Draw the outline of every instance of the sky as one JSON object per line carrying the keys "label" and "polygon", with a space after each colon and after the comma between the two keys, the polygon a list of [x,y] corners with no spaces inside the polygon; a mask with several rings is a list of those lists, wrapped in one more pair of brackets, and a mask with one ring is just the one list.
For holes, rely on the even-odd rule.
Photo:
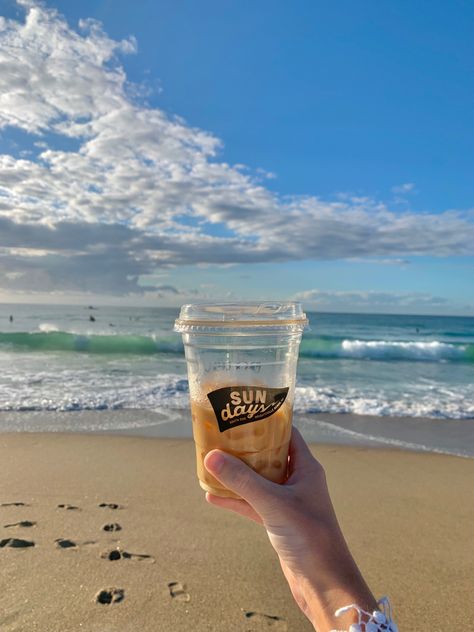
{"label": "sky", "polygon": [[474,5],[471,1],[305,0],[229,0],[141,0],[95,0],[69,1],[0,0],[0,302],[99,303],[135,305],[170,305],[207,300],[301,300],[308,310],[474,315]]}

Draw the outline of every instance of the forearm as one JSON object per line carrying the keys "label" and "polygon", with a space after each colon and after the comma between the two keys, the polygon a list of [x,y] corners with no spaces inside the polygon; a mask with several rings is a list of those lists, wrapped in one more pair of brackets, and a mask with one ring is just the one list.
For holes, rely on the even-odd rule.
{"label": "forearm", "polygon": [[362,577],[348,548],[338,523],[330,498],[323,468],[314,458],[298,432],[294,428],[290,453],[290,475],[285,484],[279,485],[270,482],[260,476],[239,460],[225,453],[211,452],[206,458],[205,466],[219,481],[240,496],[242,500],[228,499],[208,496],[208,502],[230,509],[263,525],[277,554],[295,600],[318,632],[349,628],[351,624],[358,622],[356,610],[341,613],[340,617],[335,616],[335,611],[354,603],[370,613],[377,609],[377,603]]}
{"label": "forearm", "polygon": [[282,568],[295,600],[318,632],[327,632],[334,629],[348,629],[351,623],[357,622],[357,614],[353,611],[336,618],[334,613],[340,608],[353,603],[370,612],[377,608],[377,603],[361,574],[340,531],[337,527],[330,530],[314,534],[307,546],[307,555],[299,558],[298,562],[292,559],[288,565],[281,560]]}
{"label": "forearm", "polygon": [[361,576],[350,577],[346,576],[343,583],[339,581],[331,586],[328,582],[324,587],[319,580],[315,581],[306,576],[299,576],[282,565],[284,572],[295,600],[305,615],[311,622],[317,632],[327,632],[334,629],[348,629],[351,624],[357,621],[356,613],[352,611],[336,619],[335,613],[339,608],[355,603],[365,610],[371,612],[377,608],[377,602]]}

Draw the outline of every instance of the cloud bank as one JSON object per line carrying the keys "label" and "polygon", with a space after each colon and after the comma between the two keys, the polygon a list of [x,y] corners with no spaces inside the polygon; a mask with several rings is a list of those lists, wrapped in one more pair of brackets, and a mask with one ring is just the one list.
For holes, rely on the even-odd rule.
{"label": "cloud bank", "polygon": [[[137,43],[132,37],[121,41],[112,40],[95,20],[80,20],[77,30],[68,25],[58,12],[29,0],[20,0],[25,20],[0,18],[0,130],[6,138],[12,128],[24,135],[29,149],[0,155],[0,287],[13,290],[109,292],[118,294],[141,292],[140,277],[166,266],[192,264],[224,264],[369,257],[398,258],[427,255],[444,256],[474,254],[474,213],[449,210],[440,214],[393,211],[377,199],[344,197],[332,202],[315,197],[281,197],[266,188],[260,172],[252,174],[243,166],[232,166],[220,159],[221,141],[212,135],[141,101],[137,87],[129,83],[119,57],[137,52]],[[411,183],[398,186],[406,192],[414,188]]]}
{"label": "cloud bank", "polygon": [[393,307],[398,308],[421,308],[444,307],[449,304],[448,299],[427,293],[414,292],[410,293],[383,292],[377,291],[328,291],[313,289],[297,293],[294,298],[308,305],[312,305],[318,308],[344,309],[361,308],[389,308]]}

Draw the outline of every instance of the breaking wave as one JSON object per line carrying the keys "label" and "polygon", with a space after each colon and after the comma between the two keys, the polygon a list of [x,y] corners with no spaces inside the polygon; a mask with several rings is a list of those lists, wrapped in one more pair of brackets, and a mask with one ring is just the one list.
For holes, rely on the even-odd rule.
{"label": "breaking wave", "polygon": [[0,345],[7,348],[11,351],[56,351],[81,352],[103,354],[128,354],[149,355],[157,353],[180,353],[183,347],[177,336],[156,339],[152,336],[134,335],[79,334],[48,329],[42,325],[42,331],[36,332],[16,332],[10,333],[0,332]]}
{"label": "breaking wave", "polygon": [[[46,323],[40,326],[40,331],[32,332],[0,332],[0,345],[11,351],[60,351],[105,354],[126,354],[149,355],[159,353],[174,353],[181,354],[183,349],[180,338],[172,334],[168,337],[158,337],[143,335],[119,334],[82,334],[57,330],[55,325]],[[435,340],[427,342],[410,341],[363,340],[342,338],[319,337],[303,339],[300,351],[301,358],[339,358],[387,361],[397,360],[433,362],[474,362],[474,345],[463,343],[448,343]]]}
{"label": "breaking wave", "polygon": [[436,341],[425,342],[413,341],[357,340],[346,339],[338,340],[329,340],[322,338],[316,338],[302,343],[300,356],[311,358],[346,358],[350,359],[383,360],[427,361],[431,362],[446,361],[474,361],[474,345],[468,344],[455,344]]}

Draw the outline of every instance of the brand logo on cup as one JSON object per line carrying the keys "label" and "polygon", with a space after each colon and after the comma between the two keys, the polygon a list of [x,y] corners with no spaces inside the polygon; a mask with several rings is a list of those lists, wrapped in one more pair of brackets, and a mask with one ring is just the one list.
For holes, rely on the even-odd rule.
{"label": "brand logo on cup", "polygon": [[207,394],[213,408],[221,432],[237,426],[264,419],[274,414],[283,405],[290,387],[278,388],[273,388],[246,386],[231,386],[218,389]]}

